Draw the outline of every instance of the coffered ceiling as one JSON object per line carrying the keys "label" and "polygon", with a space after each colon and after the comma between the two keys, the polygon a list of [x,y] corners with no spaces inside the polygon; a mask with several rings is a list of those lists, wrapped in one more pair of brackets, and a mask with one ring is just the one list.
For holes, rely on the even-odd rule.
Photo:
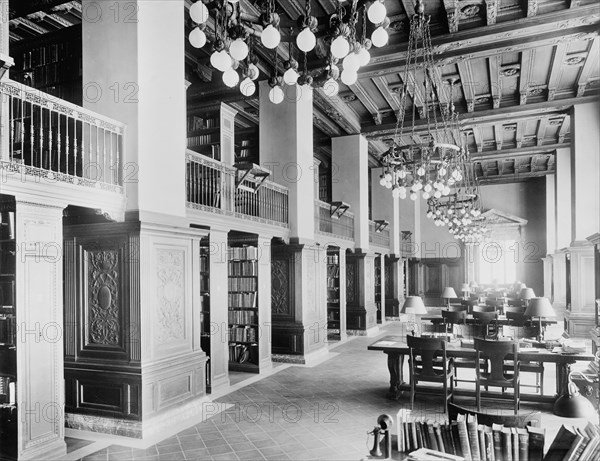
{"label": "coffered ceiling", "polygon": [[[600,5],[594,0],[425,0],[425,13],[431,16],[432,42],[441,80],[456,80],[453,99],[460,114],[462,132],[475,163],[475,170],[481,181],[518,181],[554,171],[556,149],[569,146],[571,139],[571,107],[575,104],[598,99],[600,91],[599,39]],[[369,65],[360,69],[357,83],[348,87],[342,84],[338,96],[329,99],[319,89],[314,94],[315,155],[325,159],[330,155],[330,138],[362,132],[369,140],[372,166],[394,140],[402,72],[406,59],[408,19],[414,12],[413,0],[385,0],[390,22],[390,42],[385,48],[371,48],[372,59]],[[257,125],[260,117],[257,98],[244,98],[237,89],[229,89],[221,82],[220,73],[211,69],[209,62],[210,47],[200,50],[193,49],[186,41],[186,66],[188,78],[192,83],[188,91],[188,113],[204,113],[216,109],[222,100],[239,110],[238,123],[240,128],[250,130]],[[11,3],[10,35],[15,41],[81,22],[81,5],[79,1],[30,0]],[[282,34],[285,40],[288,28],[303,11],[304,0],[276,0],[277,10],[282,16]],[[408,120],[415,113],[417,128],[416,137],[425,137],[426,123],[420,94],[410,94],[407,109]],[[335,10],[337,0],[312,0],[312,14],[323,16]],[[262,78],[268,76],[272,68],[272,59],[258,48]],[[256,3],[241,0],[242,8],[257,12]],[[287,58],[287,43],[279,46],[281,59]],[[309,53],[309,68],[318,64]],[[186,14],[186,29],[193,27]],[[447,91],[441,96],[449,100],[451,94]]]}

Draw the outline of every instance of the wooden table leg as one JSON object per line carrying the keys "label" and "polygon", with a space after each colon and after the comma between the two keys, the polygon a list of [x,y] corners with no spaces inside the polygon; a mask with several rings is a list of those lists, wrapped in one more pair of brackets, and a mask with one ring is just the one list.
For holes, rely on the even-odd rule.
{"label": "wooden table leg", "polygon": [[389,397],[392,399],[399,399],[401,392],[401,386],[404,382],[403,375],[403,371],[404,355],[400,354],[385,352],[388,356],[388,368],[390,375],[390,382]]}
{"label": "wooden table leg", "polygon": [[567,393],[568,393],[568,378],[570,371],[572,363],[565,362],[563,363],[556,363],[556,384],[557,398]]}

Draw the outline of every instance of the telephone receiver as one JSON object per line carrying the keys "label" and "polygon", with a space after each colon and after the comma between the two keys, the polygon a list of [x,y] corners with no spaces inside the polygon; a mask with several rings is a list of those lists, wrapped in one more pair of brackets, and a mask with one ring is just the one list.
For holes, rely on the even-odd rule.
{"label": "telephone receiver", "polygon": [[[374,434],[374,443],[373,447],[370,451],[371,456],[383,459],[391,459],[392,448],[392,438],[391,429],[393,425],[393,421],[392,417],[386,414],[378,416],[377,422],[377,426],[374,427],[373,431],[368,434]],[[381,438],[383,435],[383,453],[381,450]]]}

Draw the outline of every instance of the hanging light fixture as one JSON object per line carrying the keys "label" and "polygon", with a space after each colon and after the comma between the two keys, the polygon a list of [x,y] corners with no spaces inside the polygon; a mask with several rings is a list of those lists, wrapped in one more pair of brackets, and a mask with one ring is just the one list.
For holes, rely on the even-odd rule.
{"label": "hanging light fixture", "polygon": [[[252,53],[253,37],[266,50],[277,50],[282,40],[289,43],[289,58],[283,63],[284,75],[272,86],[273,100],[281,102],[281,84],[292,85],[296,84],[322,87],[326,95],[335,96],[339,89],[339,80],[348,85],[352,85],[357,81],[359,68],[370,63],[370,49],[372,45],[381,46],[387,44],[389,20],[386,16],[385,0],[339,0],[333,13],[324,21],[311,14],[311,0],[305,0],[304,12],[296,20],[297,28],[292,28],[283,38],[279,29],[280,18],[276,11],[276,0],[259,0],[255,3],[260,11],[260,15],[242,10],[244,5],[237,0],[226,0],[210,1],[198,0],[190,6],[190,16],[195,25],[188,37],[191,45],[196,48],[203,48],[210,42],[213,50],[210,60],[212,66],[223,73],[222,80],[228,86],[236,86],[240,81],[244,83],[244,89],[239,88],[243,95],[255,94],[247,79],[255,81],[259,75],[256,58]],[[302,71],[293,56],[292,43],[304,54],[297,59],[303,58]],[[307,53],[314,53],[321,63],[311,57],[311,62],[317,63],[309,72]],[[372,37],[367,39],[367,27]],[[327,25],[320,28],[319,23]]]}
{"label": "hanging light fixture", "polygon": [[[424,12],[424,0],[417,0],[415,13],[411,18],[406,64],[402,78],[402,85],[399,90],[400,101],[392,147],[380,158],[384,168],[383,186],[395,190],[398,197],[404,198],[408,189],[410,199],[415,200],[420,196],[428,203],[427,217],[433,220],[435,226],[446,226],[454,237],[466,243],[476,243],[482,239],[486,230],[479,217],[481,213],[481,200],[468,151],[464,145],[454,104],[454,90],[457,80],[453,79],[443,82],[440,78],[441,73],[434,64],[429,22],[430,18]],[[424,103],[418,110],[420,118],[424,120],[424,130],[416,126],[417,108],[413,101],[412,117],[407,117],[408,99],[417,100],[417,94]],[[378,46],[387,43],[387,33],[384,28],[380,34],[377,28],[371,37],[374,46]],[[368,11],[369,20],[375,23],[381,8],[374,3]]]}

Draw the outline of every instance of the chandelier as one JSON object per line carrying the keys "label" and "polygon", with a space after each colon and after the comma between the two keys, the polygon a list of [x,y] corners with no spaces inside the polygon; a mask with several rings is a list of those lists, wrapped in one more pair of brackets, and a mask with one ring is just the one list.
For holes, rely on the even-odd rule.
{"label": "chandelier", "polygon": [[[190,44],[196,48],[203,48],[209,41],[207,24],[212,23],[211,41],[212,51],[210,59],[211,65],[222,73],[222,80],[226,86],[233,88],[238,85],[243,96],[252,96],[256,90],[255,81],[259,78],[258,59],[254,51],[254,46],[261,46],[268,50],[274,50],[273,71],[268,83],[271,87],[269,98],[273,103],[280,103],[284,97],[283,86],[308,85],[322,88],[327,96],[334,96],[339,90],[338,79],[349,86],[357,81],[359,67],[369,64],[371,46],[382,47],[387,44],[389,21],[383,0],[342,0],[337,2],[336,9],[324,22],[311,15],[310,0],[306,0],[303,14],[298,17],[295,27],[286,28],[287,34],[282,38],[281,21],[274,0],[258,0],[259,16],[243,11],[239,0],[221,0],[209,1],[199,0],[190,6],[190,16],[195,26],[189,35]],[[288,42],[288,58],[279,69],[278,46],[283,40]],[[307,67],[307,56],[310,52],[319,59],[318,67],[309,71]],[[367,28],[372,32],[367,39]],[[295,56],[303,63],[301,67]],[[343,70],[338,69],[341,63]]]}
{"label": "chandelier", "polygon": [[[454,89],[458,82],[457,78],[442,79],[441,72],[434,64],[429,22],[431,17],[424,14],[423,0],[417,0],[415,13],[411,18],[406,63],[399,92],[400,100],[392,146],[380,159],[383,166],[380,185],[391,190],[394,197],[416,199],[421,195],[428,205],[427,215],[438,226],[446,226],[456,239],[471,243],[483,238],[485,231],[480,221],[481,201],[477,183],[468,152],[463,141],[454,100]],[[408,97],[413,100],[411,116],[407,114]]]}

